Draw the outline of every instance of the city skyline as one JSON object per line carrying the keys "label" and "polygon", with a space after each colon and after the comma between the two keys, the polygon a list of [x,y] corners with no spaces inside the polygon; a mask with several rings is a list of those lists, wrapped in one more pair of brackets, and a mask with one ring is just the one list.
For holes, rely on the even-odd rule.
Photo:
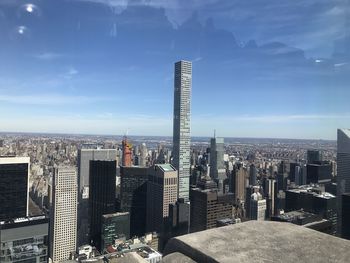
{"label": "city skyline", "polygon": [[157,135],[172,136],[172,121],[173,63],[181,59],[193,61],[193,84],[191,130],[193,136],[210,136],[215,128],[221,137],[315,139],[336,139],[336,129],[344,127],[350,122],[350,107],[347,102],[350,92],[347,86],[350,80],[350,55],[347,49],[350,39],[347,27],[349,6],[345,0],[333,1],[301,1],[297,3],[276,3],[272,1],[245,3],[238,1],[227,2],[219,0],[191,1],[185,6],[178,1],[132,1],[74,0],[49,3],[34,0],[29,6],[17,1],[5,1],[0,2],[0,53],[3,59],[0,63],[0,132],[38,132],[84,134],[122,134],[129,130],[132,135]]}

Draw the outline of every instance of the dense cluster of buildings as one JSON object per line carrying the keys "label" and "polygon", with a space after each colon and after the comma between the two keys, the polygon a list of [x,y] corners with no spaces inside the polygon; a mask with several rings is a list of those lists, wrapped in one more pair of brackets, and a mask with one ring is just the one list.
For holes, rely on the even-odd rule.
{"label": "dense cluster of buildings", "polygon": [[[236,148],[226,144],[224,139],[216,136],[205,142],[191,144],[190,129],[190,100],[192,76],[192,63],[185,61],[175,63],[174,114],[172,149],[164,142],[149,150],[143,141],[133,147],[126,135],[118,141],[111,140],[87,142],[79,139],[69,141],[47,138],[43,144],[35,142],[28,148],[25,140],[12,145],[7,138],[0,140],[0,177],[0,262],[61,262],[72,260],[79,262],[117,262],[119,258],[140,257],[150,263],[160,262],[162,257],[160,253],[169,239],[176,236],[251,220],[270,220],[291,223],[350,239],[350,130],[338,130],[337,156],[335,160],[330,147],[323,151],[312,149],[304,152],[305,156],[284,145],[269,147],[267,151],[262,150],[267,144],[249,149],[239,142]],[[278,153],[269,151],[275,147],[282,147]]]}

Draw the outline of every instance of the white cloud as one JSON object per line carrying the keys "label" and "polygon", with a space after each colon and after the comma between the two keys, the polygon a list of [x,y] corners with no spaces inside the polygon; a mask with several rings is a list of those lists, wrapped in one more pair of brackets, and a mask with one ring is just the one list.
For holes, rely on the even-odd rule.
{"label": "white cloud", "polygon": [[16,104],[39,105],[52,105],[75,104],[85,104],[97,102],[102,101],[110,101],[114,100],[110,98],[98,97],[75,96],[71,96],[56,94],[38,94],[34,95],[0,95],[0,101],[10,103]]}
{"label": "white cloud", "polygon": [[46,61],[57,59],[63,56],[62,55],[62,54],[55,53],[51,52],[45,52],[41,53],[33,55],[33,57],[38,59],[41,60],[48,60]]}
{"label": "white cloud", "polygon": [[125,10],[129,6],[147,6],[157,8],[164,8],[167,17],[174,27],[177,27],[190,18],[194,10],[195,10],[202,6],[209,5],[213,3],[219,2],[219,0],[157,0],[135,0],[131,1],[127,0],[76,0],[74,1],[88,2],[106,5],[110,7],[115,14],[119,14]]}
{"label": "white cloud", "polygon": [[110,36],[113,37],[117,37],[117,27],[116,23],[113,23],[112,27],[110,31]]}
{"label": "white cloud", "polygon": [[350,64],[348,62],[344,62],[342,63],[338,63],[334,64],[334,67],[340,67]]}
{"label": "white cloud", "polygon": [[77,70],[73,67],[72,67],[68,70],[68,74],[70,75],[74,75],[78,74],[78,70]]}
{"label": "white cloud", "polygon": [[192,59],[192,62],[198,62],[202,60],[204,58],[200,57],[196,57],[193,61]]}
{"label": "white cloud", "polygon": [[70,80],[71,79],[80,72],[75,68],[71,66],[72,67],[69,67],[67,71],[63,74],[63,78]]}

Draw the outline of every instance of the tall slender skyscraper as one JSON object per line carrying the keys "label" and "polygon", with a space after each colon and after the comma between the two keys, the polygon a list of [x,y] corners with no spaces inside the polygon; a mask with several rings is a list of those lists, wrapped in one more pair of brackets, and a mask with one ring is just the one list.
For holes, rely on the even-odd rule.
{"label": "tall slender skyscraper", "polygon": [[180,61],[175,63],[174,86],[174,99],[173,134],[173,164],[178,171],[179,184],[178,193],[178,198],[184,198],[185,201],[189,201],[189,191],[190,169],[190,110],[191,98],[192,76],[192,63],[188,61]]}
{"label": "tall slender skyscraper", "polygon": [[76,251],[77,223],[77,199],[78,193],[77,172],[74,167],[60,167],[55,169],[53,180],[53,204],[50,216],[51,223],[50,224],[50,235],[51,239],[50,244],[50,256],[53,262],[54,263],[69,259],[70,253]]}
{"label": "tall slender skyscraper", "polygon": [[338,223],[337,225],[338,235],[341,236],[342,222],[342,193],[350,193],[350,129],[338,129],[337,136],[337,199],[338,209],[337,207],[338,213]]}

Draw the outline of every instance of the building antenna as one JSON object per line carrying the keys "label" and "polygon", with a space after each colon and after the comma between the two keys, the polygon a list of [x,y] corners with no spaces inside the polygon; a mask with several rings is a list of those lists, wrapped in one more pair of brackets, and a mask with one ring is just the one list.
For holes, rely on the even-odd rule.
{"label": "building antenna", "polygon": [[214,129],[214,138],[216,138],[216,129]]}

